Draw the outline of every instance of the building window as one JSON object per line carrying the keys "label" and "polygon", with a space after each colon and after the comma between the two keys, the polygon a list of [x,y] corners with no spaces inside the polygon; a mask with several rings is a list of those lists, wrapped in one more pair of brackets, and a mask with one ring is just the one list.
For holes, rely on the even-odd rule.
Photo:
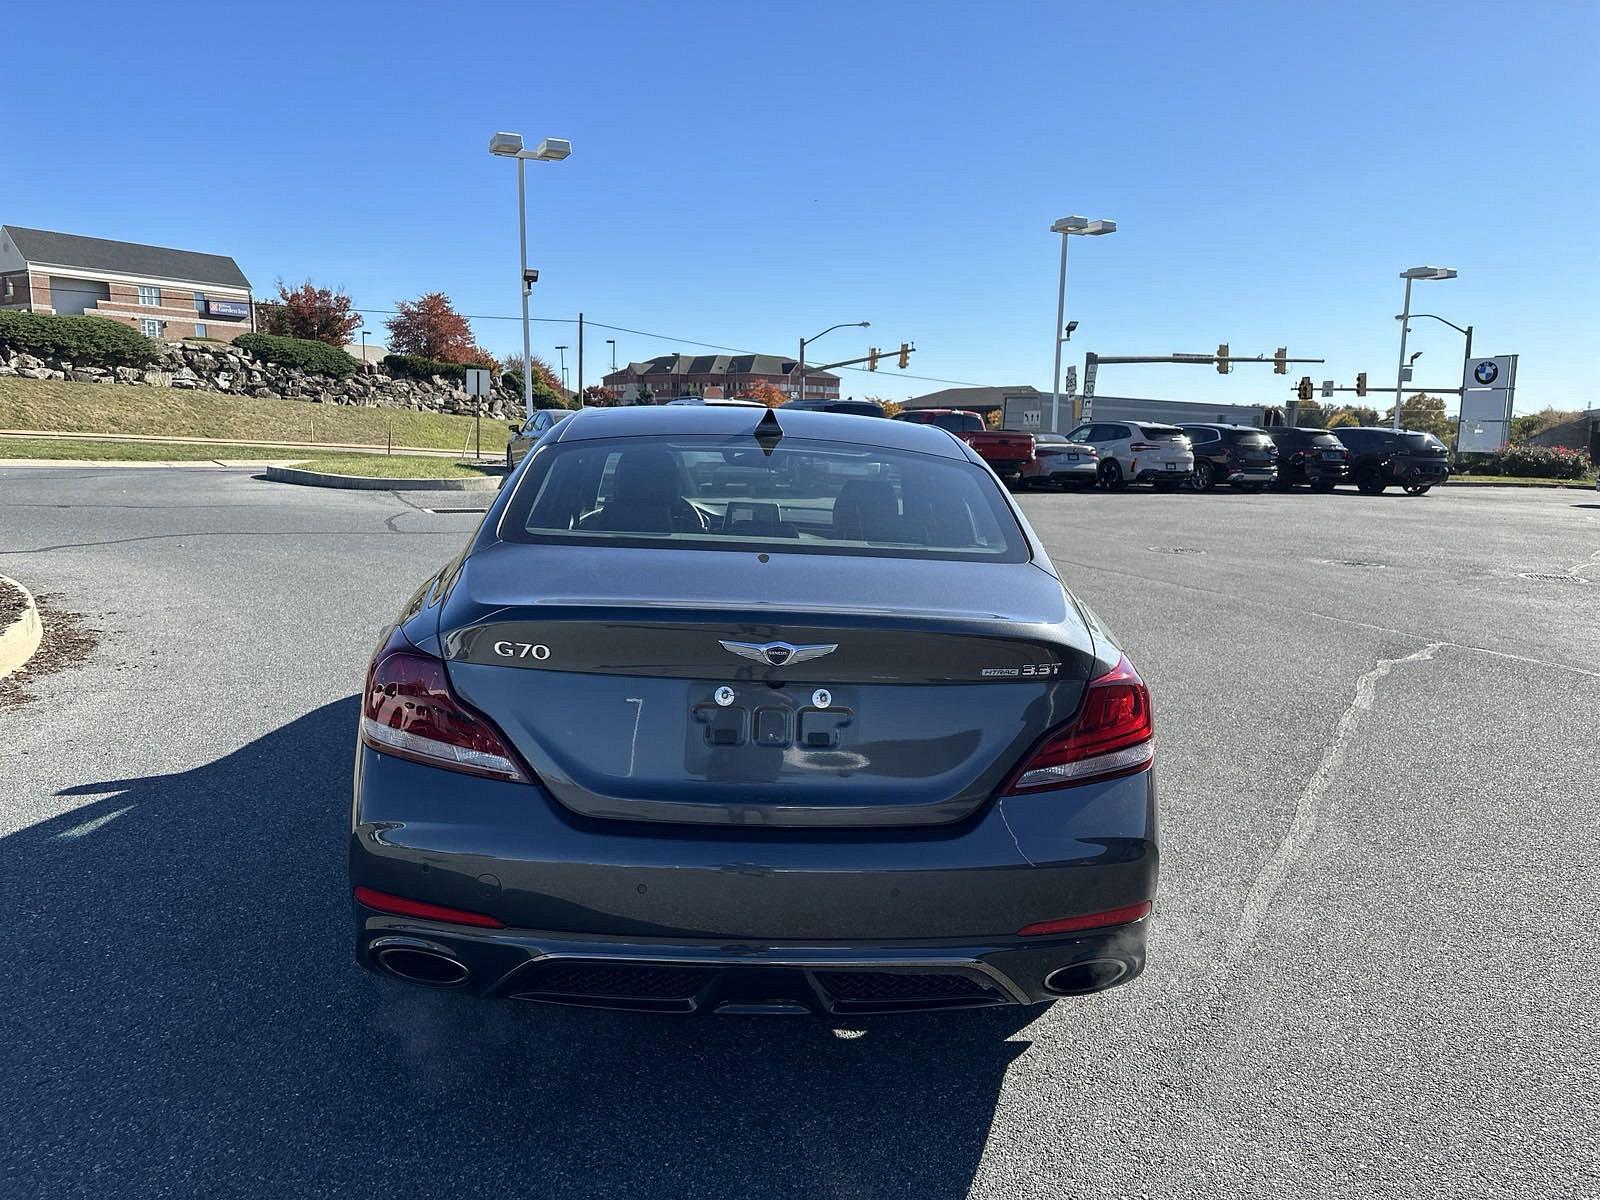
{"label": "building window", "polygon": [[142,306],[148,306],[159,307],[161,303],[160,287],[156,286],[139,285],[138,290],[138,303]]}
{"label": "building window", "polygon": [[207,336],[206,325],[202,323],[196,323],[194,336],[198,338],[204,338]]}
{"label": "building window", "polygon": [[204,293],[200,292],[194,292],[194,305],[196,313],[203,313],[206,311],[205,306],[206,301]]}
{"label": "building window", "polygon": [[161,322],[154,319],[141,319],[140,324],[141,332],[148,337],[155,338],[161,336]]}

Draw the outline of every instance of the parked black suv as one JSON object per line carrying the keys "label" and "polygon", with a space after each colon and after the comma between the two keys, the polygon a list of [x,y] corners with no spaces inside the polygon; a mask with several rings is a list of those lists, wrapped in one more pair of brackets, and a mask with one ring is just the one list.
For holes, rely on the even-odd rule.
{"label": "parked black suv", "polygon": [[1340,427],[1338,437],[1349,449],[1353,458],[1351,477],[1362,494],[1377,495],[1390,485],[1399,485],[1410,495],[1423,495],[1433,486],[1444,483],[1450,474],[1448,450],[1438,438],[1427,432],[1373,427]]}
{"label": "parked black suv", "polygon": [[787,401],[782,407],[784,410],[793,411],[805,410],[834,412],[850,415],[884,417],[885,413],[881,405],[871,400],[837,399],[808,399]]}
{"label": "parked black suv", "polygon": [[1190,485],[1197,491],[1211,490],[1218,482],[1225,482],[1239,490],[1256,491],[1277,480],[1277,448],[1269,436],[1260,429],[1243,425],[1198,423],[1179,425],[1192,443],[1194,455],[1194,469]]}
{"label": "parked black suv", "polygon": [[1275,486],[1281,490],[1287,490],[1300,483],[1307,483],[1314,491],[1329,491],[1348,477],[1351,454],[1339,437],[1326,429],[1286,426],[1275,426],[1264,430],[1278,449],[1278,473]]}

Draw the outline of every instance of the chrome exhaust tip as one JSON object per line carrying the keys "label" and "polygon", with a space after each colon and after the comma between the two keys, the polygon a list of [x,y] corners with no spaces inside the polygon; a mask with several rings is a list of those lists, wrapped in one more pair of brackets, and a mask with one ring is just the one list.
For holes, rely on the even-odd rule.
{"label": "chrome exhaust tip", "polygon": [[1059,968],[1045,977],[1043,986],[1053,994],[1065,996],[1084,995],[1104,990],[1121,981],[1129,972],[1129,964],[1119,959],[1100,958],[1082,961]]}
{"label": "chrome exhaust tip", "polygon": [[470,972],[462,962],[436,951],[410,946],[390,946],[377,951],[376,961],[388,973],[409,982],[434,987],[452,987],[462,984],[468,979]]}

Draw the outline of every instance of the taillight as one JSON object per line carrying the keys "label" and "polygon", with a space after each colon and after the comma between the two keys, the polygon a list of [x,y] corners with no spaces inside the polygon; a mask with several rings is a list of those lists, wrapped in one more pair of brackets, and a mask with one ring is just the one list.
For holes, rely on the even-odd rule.
{"label": "taillight", "polygon": [[377,891],[363,886],[356,886],[353,893],[355,900],[365,906],[384,913],[486,928],[504,928],[504,923],[497,918],[485,914],[428,903]]}
{"label": "taillight", "polygon": [[416,648],[397,629],[375,657],[368,671],[361,723],[361,739],[373,750],[431,765],[497,779],[525,783],[531,781],[506,741],[487,719],[467,708],[451,691],[443,661]]}
{"label": "taillight", "polygon": [[1148,900],[1119,908],[1095,913],[1034,923],[1025,926],[1017,931],[1019,936],[1031,936],[1079,931],[1102,928],[1131,923],[1140,920],[1149,915],[1153,905]]}
{"label": "taillight", "polygon": [[1148,689],[1124,656],[1110,672],[1090,682],[1076,717],[1046,734],[1029,755],[1002,794],[1016,794],[1069,786],[1133,773],[1150,767],[1154,753],[1153,717]]}
{"label": "taillight", "polygon": [[1134,442],[1129,445],[1130,452],[1136,452],[1151,451],[1157,448],[1154,444],[1146,442]]}

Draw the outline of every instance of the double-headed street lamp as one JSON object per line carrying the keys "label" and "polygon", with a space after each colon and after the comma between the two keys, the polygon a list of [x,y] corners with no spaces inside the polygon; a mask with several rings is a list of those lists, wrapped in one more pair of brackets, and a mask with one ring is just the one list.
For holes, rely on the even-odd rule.
{"label": "double-headed street lamp", "polygon": [[1117,226],[1113,220],[1092,220],[1079,216],[1068,216],[1055,221],[1050,228],[1061,235],[1061,241],[1057,312],[1054,333],[1054,359],[1052,385],[1051,432],[1060,432],[1059,413],[1062,344],[1065,339],[1063,331],[1065,286],[1067,270],[1068,240],[1071,235],[1097,236],[1116,232]]}
{"label": "double-headed street lamp", "polygon": [[524,163],[529,159],[548,162],[561,161],[570,155],[571,145],[567,139],[545,138],[531,151],[524,148],[523,138],[519,133],[498,132],[492,136],[489,147],[490,153],[497,156],[515,158],[517,163],[520,263],[521,267],[521,301],[523,348],[523,387],[526,417],[531,420],[533,409],[529,305],[532,286],[537,279],[537,272],[528,268],[527,247]]}
{"label": "double-headed street lamp", "polygon": [[1400,274],[1405,281],[1403,310],[1399,318],[1401,325],[1400,345],[1393,413],[1393,427],[1397,432],[1402,426],[1401,409],[1407,364],[1406,355],[1407,336],[1409,332],[1410,304],[1412,284],[1417,280],[1445,280],[1457,277],[1456,269],[1432,266],[1420,266],[1407,269]]}
{"label": "double-headed street lamp", "polygon": [[838,328],[851,327],[865,328],[870,326],[870,322],[865,321],[836,324],[809,338],[801,338],[799,344],[799,357],[796,370],[799,379],[798,390],[795,398],[801,400],[805,398],[806,371],[805,358],[807,346]]}

